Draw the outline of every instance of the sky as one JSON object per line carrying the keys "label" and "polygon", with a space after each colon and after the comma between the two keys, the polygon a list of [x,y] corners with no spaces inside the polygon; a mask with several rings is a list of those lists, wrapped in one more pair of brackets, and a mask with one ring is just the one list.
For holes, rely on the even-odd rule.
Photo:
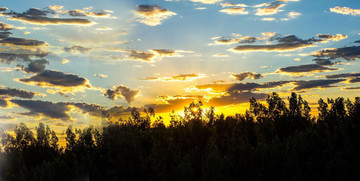
{"label": "sky", "polygon": [[295,0],[279,0],[275,1],[257,0],[121,0],[36,0],[32,1],[13,0],[0,2],[0,129],[10,130],[22,121],[34,128],[41,121],[62,134],[69,125],[75,127],[102,126],[105,114],[112,121],[128,115],[133,106],[142,110],[150,107],[154,108],[156,113],[165,117],[173,110],[180,111],[191,102],[203,101],[205,109],[213,105],[216,111],[231,115],[244,112],[248,107],[249,98],[255,97],[258,101],[264,101],[269,93],[276,92],[285,99],[294,91],[307,100],[315,113],[318,99],[335,98],[341,96],[352,100],[359,95],[360,85],[359,59],[360,55],[360,2],[356,0],[319,0],[315,1]]}

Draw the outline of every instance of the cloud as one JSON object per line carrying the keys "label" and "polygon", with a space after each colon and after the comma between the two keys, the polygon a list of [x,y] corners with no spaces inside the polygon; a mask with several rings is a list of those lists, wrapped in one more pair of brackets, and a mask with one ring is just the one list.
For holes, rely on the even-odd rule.
{"label": "cloud", "polygon": [[[82,114],[88,114],[95,117],[114,116],[120,116],[126,113],[130,113],[131,107],[125,108],[122,106],[117,106],[107,109],[102,106],[94,104],[83,103],[65,102],[52,102],[37,100],[10,100],[15,104],[30,111],[26,113],[20,113],[20,114],[29,116],[38,117],[44,117],[52,119],[59,119],[64,121],[68,121],[73,120],[69,114],[70,111],[81,111]],[[1,105],[1,96],[0,98],[0,107]]]}
{"label": "cloud", "polygon": [[7,11],[9,9],[6,7],[0,7],[0,11]]}
{"label": "cloud", "polygon": [[161,81],[180,81],[184,82],[193,81],[197,79],[202,78],[206,76],[205,74],[201,74],[194,73],[190,74],[181,74],[169,77],[147,77],[141,80]]}
{"label": "cloud", "polygon": [[360,9],[352,9],[348,7],[341,7],[337,6],[333,8],[330,8],[330,11],[335,13],[347,15],[354,15],[352,16],[360,15]]}
{"label": "cloud", "polygon": [[87,17],[85,16],[92,17],[103,18],[110,17],[110,13],[107,12],[109,11],[101,10],[97,12],[91,12],[83,10],[78,9],[74,9],[76,10],[71,10],[66,12],[71,16],[76,17]]}
{"label": "cloud", "polygon": [[315,46],[315,45],[311,43],[307,44],[299,43],[295,43],[293,44],[285,44],[267,45],[244,45],[236,46],[235,48],[231,49],[231,51],[236,52],[241,52],[260,51],[268,51],[266,52],[273,51],[282,52],[287,51],[291,51],[307,47]]}
{"label": "cloud", "polygon": [[343,59],[349,61],[353,61],[359,58],[360,58],[360,46],[349,46],[351,47],[335,48],[331,48],[323,49],[312,54],[313,56],[318,57],[327,57],[331,59],[336,59],[338,58]]}
{"label": "cloud", "polygon": [[135,60],[151,61],[155,58],[155,54],[152,52],[143,52],[134,50],[130,50],[129,53],[129,58]]}
{"label": "cloud", "polygon": [[106,27],[98,27],[100,28],[96,28],[95,30],[102,31],[112,30],[112,28]]}
{"label": "cloud", "polygon": [[0,30],[3,31],[8,31],[14,29],[14,27],[10,25],[0,22]]}
{"label": "cloud", "polygon": [[229,55],[220,53],[213,55],[213,57],[220,57],[224,58],[225,57],[229,57]]}
{"label": "cloud", "polygon": [[30,73],[39,73],[44,71],[46,66],[45,65],[45,64],[49,64],[49,62],[47,60],[43,59],[38,59],[40,60],[35,60],[30,62],[27,66],[22,68],[25,72]]}
{"label": "cloud", "polygon": [[191,53],[188,51],[179,50],[161,49],[152,49],[148,51],[150,52],[145,52],[133,50],[122,50],[120,51],[127,52],[128,52],[128,58],[135,60],[152,61],[158,58],[165,57],[178,57],[183,56],[178,52]]}
{"label": "cloud", "polygon": [[48,8],[53,11],[57,11],[63,9],[64,6],[58,5],[50,5]]}
{"label": "cloud", "polygon": [[3,63],[9,64],[13,62],[15,62],[19,60],[28,61],[32,61],[32,58],[42,58],[48,55],[48,53],[46,52],[23,52],[21,53],[0,53],[0,62]]}
{"label": "cloud", "polygon": [[340,62],[332,62],[330,59],[316,58],[311,61],[313,61],[318,65],[322,65],[329,66],[334,65]]}
{"label": "cloud", "polygon": [[71,61],[67,59],[63,59],[61,62],[62,64],[66,64],[70,62]]}
{"label": "cloud", "polygon": [[37,93],[31,92],[25,90],[12,88],[2,87],[0,87],[0,95],[3,96],[17,97],[30,99],[34,97]]}
{"label": "cloud", "polygon": [[324,89],[322,88],[326,88],[337,87],[332,85],[333,84],[339,83],[344,81],[347,79],[329,79],[325,80],[317,80],[301,81],[297,81],[293,83],[295,86],[293,90],[303,90],[317,88]]}
{"label": "cloud", "polygon": [[110,99],[115,100],[119,98],[117,97],[124,97],[127,102],[130,103],[133,101],[134,101],[135,96],[141,91],[137,90],[132,90],[125,86],[122,85],[115,87],[114,85],[113,89],[109,89],[104,92],[104,96]]}
{"label": "cloud", "polygon": [[253,98],[253,97],[258,100],[263,100],[269,95],[262,93],[243,92],[231,92],[231,93],[224,95],[223,95],[216,97],[210,99],[208,103],[209,104],[213,106],[223,106],[235,104],[245,103],[249,102],[249,99]]}
{"label": "cloud", "polygon": [[360,81],[360,77],[355,77],[357,78],[353,78],[349,80],[349,83],[359,83]]}
{"label": "cloud", "polygon": [[246,9],[242,7],[233,7],[231,8],[223,9],[218,12],[220,12],[225,13],[231,15],[243,15],[248,14],[248,11],[244,10]]}
{"label": "cloud", "polygon": [[280,8],[284,7],[286,4],[281,3],[280,1],[276,1],[272,3],[263,8],[258,8],[256,13],[254,14],[260,16],[268,15],[272,15],[276,14],[281,11]]}
{"label": "cloud", "polygon": [[0,107],[6,108],[7,106],[8,108],[8,104],[7,100],[6,100],[1,97],[0,98]]}
{"label": "cloud", "polygon": [[12,33],[10,32],[0,32],[0,39],[8,38]]}
{"label": "cloud", "polygon": [[88,81],[88,80],[77,75],[73,74],[69,74],[57,71],[51,70],[46,70],[33,76],[28,78],[21,79],[18,81],[25,83],[38,86],[45,87],[58,88],[63,89],[63,92],[74,91],[73,88],[78,88],[85,87],[90,88],[91,86]]}
{"label": "cloud", "polygon": [[170,112],[173,110],[180,110],[187,106],[192,102],[200,101],[203,100],[203,96],[193,95],[178,95],[174,96],[160,96],[159,95],[158,100],[165,102],[161,104],[148,104],[143,107],[146,108],[150,107],[154,108],[155,112],[159,113]]}
{"label": "cloud", "polygon": [[322,39],[334,41],[338,41],[348,38],[348,37],[347,35],[339,34],[335,35],[327,34],[318,34],[317,36]]}
{"label": "cloud", "polygon": [[161,24],[163,20],[167,19],[172,16],[176,15],[177,14],[173,12],[166,9],[164,9],[157,5],[138,5],[138,9],[134,10],[134,12],[137,18],[137,22],[138,21],[147,25],[152,26],[156,26]]}
{"label": "cloud", "polygon": [[51,14],[56,13],[50,9],[48,10],[42,10],[35,8],[30,8],[30,9],[22,13],[18,13],[13,11],[7,12],[2,12],[1,14],[9,17],[10,20],[15,20],[24,22],[32,24],[49,25],[67,24],[68,25],[89,25],[95,23],[91,21],[92,20],[77,18],[50,18],[46,15]]}
{"label": "cloud", "polygon": [[109,76],[105,74],[94,74],[95,77],[103,78],[107,78]]}
{"label": "cloud", "polygon": [[176,51],[175,50],[163,49],[151,49],[153,50],[149,50],[155,52],[160,56],[172,56],[177,55]]}
{"label": "cloud", "polygon": [[61,104],[44,101],[36,100],[11,100],[11,102],[25,109],[29,110],[29,112],[27,113],[23,113],[23,115],[36,116],[41,116],[41,115],[54,119],[60,119],[65,121],[70,120],[70,116],[66,113],[70,111],[70,107],[64,104]]}
{"label": "cloud", "polygon": [[290,18],[294,19],[299,16],[301,15],[301,13],[292,11],[293,12],[289,12],[288,15]]}
{"label": "cloud", "polygon": [[222,2],[224,0],[189,0],[192,2],[197,2],[205,4],[213,4]]}
{"label": "cloud", "polygon": [[7,45],[24,46],[41,46],[46,44],[46,42],[32,39],[18,38],[13,37],[9,37],[9,38],[0,39],[0,44],[2,45],[9,46]]}
{"label": "cloud", "polygon": [[273,88],[277,87],[281,87],[292,82],[293,81],[270,81],[272,82],[258,83],[243,83],[223,84],[207,84],[197,85],[193,87],[196,89],[201,90],[205,90],[211,93],[218,93],[235,92],[252,91],[256,90]]}
{"label": "cloud", "polygon": [[341,89],[343,90],[360,90],[360,87],[345,87],[343,88]]}
{"label": "cloud", "polygon": [[230,38],[226,38],[220,37],[219,39],[215,40],[214,44],[209,44],[212,45],[229,45],[239,43],[253,43],[257,41],[255,40],[260,40],[265,38],[252,37],[250,36],[244,36],[242,37]]}
{"label": "cloud", "polygon": [[263,75],[255,73],[256,72],[242,72],[244,73],[237,74],[233,74],[231,75],[237,79],[237,80],[242,81],[247,78],[255,79],[259,79],[263,77]]}
{"label": "cloud", "polygon": [[340,70],[337,68],[332,68],[326,67],[322,65],[316,64],[307,64],[303,65],[300,65],[284,67],[277,70],[279,71],[276,72],[283,73],[297,74],[302,73],[307,73],[322,72],[333,71]]}
{"label": "cloud", "polygon": [[[3,130],[13,130],[17,125],[18,124],[12,123],[0,123],[0,128]],[[6,120],[14,119],[13,117],[5,116],[0,116],[0,120],[4,120],[8,119]]]}
{"label": "cloud", "polygon": [[220,4],[223,8],[228,7],[248,7],[248,5],[244,4],[236,4],[228,2],[224,2],[226,3],[220,3]]}
{"label": "cloud", "polygon": [[273,17],[268,17],[264,18],[261,18],[262,21],[275,21],[277,20]]}
{"label": "cloud", "polygon": [[329,79],[344,78],[349,78],[360,77],[360,73],[342,73],[340,74],[336,74],[328,75],[324,76]]}
{"label": "cloud", "polygon": [[314,43],[321,42],[324,40],[312,38],[303,40],[299,38],[294,35],[280,36],[279,35],[274,37],[270,38],[270,41],[275,41],[275,39],[278,43],[279,44],[265,45],[240,45],[235,47],[231,49],[231,51],[236,52],[260,51],[275,51],[280,52],[287,51],[291,51],[307,47],[317,46]]}
{"label": "cloud", "polygon": [[67,52],[71,52],[71,53],[75,52],[79,52],[83,54],[87,54],[92,48],[89,48],[78,45],[75,45],[71,47],[64,47],[64,51]]}

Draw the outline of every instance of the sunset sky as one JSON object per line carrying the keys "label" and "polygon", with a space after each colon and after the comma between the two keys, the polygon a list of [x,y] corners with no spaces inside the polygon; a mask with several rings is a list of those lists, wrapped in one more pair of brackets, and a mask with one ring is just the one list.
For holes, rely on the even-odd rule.
{"label": "sunset sky", "polygon": [[155,112],[165,116],[173,110],[180,111],[191,102],[201,100],[205,107],[215,106],[217,111],[230,115],[243,112],[248,106],[249,98],[254,97],[259,100],[265,100],[267,93],[277,92],[285,99],[292,92],[296,92],[309,102],[314,112],[318,98],[334,98],[341,96],[352,99],[360,94],[360,46],[360,0],[319,0],[315,1],[295,0],[279,0],[275,1],[255,0],[102,0],[36,0],[32,1],[18,0],[0,1],[0,128],[6,130],[13,129],[16,124],[23,122],[33,127],[42,121],[60,133],[70,125],[81,127],[101,124],[103,112],[114,119],[129,114],[129,107],[145,108],[154,107]]}

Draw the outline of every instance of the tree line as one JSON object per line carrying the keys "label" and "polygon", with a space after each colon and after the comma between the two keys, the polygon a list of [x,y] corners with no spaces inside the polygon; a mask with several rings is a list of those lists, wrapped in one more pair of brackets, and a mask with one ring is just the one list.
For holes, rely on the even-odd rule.
{"label": "tree line", "polygon": [[178,116],[174,112],[170,114],[171,119],[169,125],[165,126],[163,118],[155,115],[154,109],[150,108],[146,110],[141,115],[135,107],[131,112],[131,118],[110,123],[101,129],[90,127],[82,130],[69,127],[66,131],[66,147],[59,147],[57,134],[47,126],[42,123],[35,129],[36,135],[22,123],[15,127],[13,136],[7,133],[2,133],[1,142],[3,149],[0,155],[0,180],[165,180],[323,180],[348,180],[353,177],[357,178],[357,172],[360,168],[360,97],[356,97],[354,101],[340,97],[335,99],[318,100],[318,114],[316,118],[310,115],[311,110],[307,101],[303,100],[301,96],[293,93],[289,96],[286,103],[274,92],[267,97],[265,105],[253,98],[250,99],[250,107],[245,113],[232,116],[216,115],[213,107],[203,110],[201,102],[193,103],[184,108],[184,116]]}

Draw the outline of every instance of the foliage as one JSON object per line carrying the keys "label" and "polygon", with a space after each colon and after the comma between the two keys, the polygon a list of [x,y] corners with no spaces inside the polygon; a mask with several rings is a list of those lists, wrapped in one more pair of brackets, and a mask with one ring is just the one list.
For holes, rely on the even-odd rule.
{"label": "foliage", "polygon": [[360,97],[356,98],[354,102],[341,98],[324,100],[320,99],[318,110],[319,114],[317,118],[311,118],[309,104],[301,97],[292,92],[287,105],[275,92],[266,99],[267,105],[262,104],[254,98],[250,99],[250,109],[244,114],[237,114],[233,116],[215,115],[213,107],[207,110],[202,108],[202,103],[192,103],[184,109],[184,117],[172,113],[169,127],[164,126],[163,117],[156,117],[154,121],[150,119],[155,116],[155,111],[151,108],[144,110],[146,116],[142,117],[138,110],[132,109],[130,119],[111,123],[101,129],[96,129],[92,127],[81,130],[70,127],[66,130],[66,145],[64,149],[58,147],[58,136],[48,127],[41,123],[35,130],[36,136],[23,124],[17,125],[14,136],[2,132],[1,141],[4,149],[0,156],[0,180],[135,180],[316,180],[347,180],[355,176],[360,166]]}

